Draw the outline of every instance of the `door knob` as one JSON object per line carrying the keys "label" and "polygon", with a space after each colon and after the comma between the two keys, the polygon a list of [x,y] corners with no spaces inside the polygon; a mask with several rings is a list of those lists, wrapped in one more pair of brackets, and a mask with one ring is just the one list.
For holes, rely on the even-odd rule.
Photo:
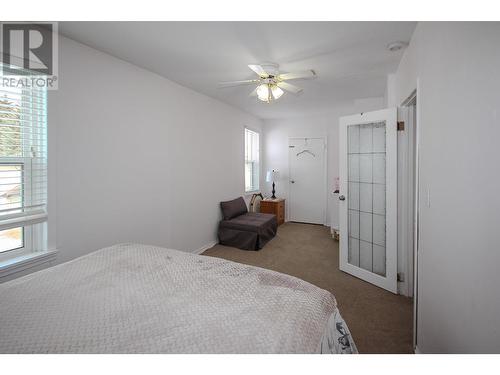
{"label": "door knob", "polygon": [[344,195],[340,195],[339,198],[339,200],[344,201],[345,200],[345,196]]}
{"label": "door knob", "polygon": [[296,182],[293,180],[290,181],[292,184]]}

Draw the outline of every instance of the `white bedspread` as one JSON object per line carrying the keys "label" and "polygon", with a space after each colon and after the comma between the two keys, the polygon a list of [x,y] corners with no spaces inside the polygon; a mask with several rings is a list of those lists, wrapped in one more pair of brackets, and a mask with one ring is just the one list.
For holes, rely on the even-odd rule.
{"label": "white bedspread", "polygon": [[275,353],[356,352],[356,348],[336,307],[336,301],[332,294],[300,279],[279,273],[212,257],[200,256],[163,248],[133,244],[124,244],[106,248],[66,263],[0,285],[0,353]]}

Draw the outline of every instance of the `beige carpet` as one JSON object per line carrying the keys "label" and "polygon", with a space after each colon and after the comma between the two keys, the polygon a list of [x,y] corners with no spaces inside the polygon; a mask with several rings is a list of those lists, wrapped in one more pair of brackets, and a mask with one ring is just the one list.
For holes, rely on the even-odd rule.
{"label": "beige carpet", "polygon": [[203,255],[213,256],[277,271],[295,276],[330,291],[335,295],[342,315],[348,324],[360,353],[412,353],[412,319],[413,305],[411,299],[393,294],[340,271],[338,264],[339,256],[338,243],[331,238],[328,228],[322,226],[293,223],[285,223],[279,227],[277,236],[260,251],[247,251],[219,245],[205,251]]}

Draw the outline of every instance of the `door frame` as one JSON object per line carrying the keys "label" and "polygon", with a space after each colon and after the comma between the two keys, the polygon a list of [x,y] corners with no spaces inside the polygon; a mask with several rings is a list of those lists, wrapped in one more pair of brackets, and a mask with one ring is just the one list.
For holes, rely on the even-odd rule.
{"label": "door frame", "polygon": [[[416,101],[415,110],[416,121],[414,121],[415,130],[413,144],[414,148],[415,166],[413,186],[414,192],[414,202],[406,202],[414,205],[413,210],[413,232],[414,236],[413,245],[413,346],[415,353],[419,353],[417,340],[418,318],[418,254],[421,247],[420,224],[420,217],[419,213],[420,205],[420,191],[419,187],[420,175],[420,132],[421,126],[420,117],[420,101],[421,101],[419,85],[419,80],[417,77],[416,87],[406,99],[401,104],[402,107],[407,107]],[[407,195],[406,199],[411,199]]]}
{"label": "door frame", "polygon": [[[343,271],[361,278],[366,281],[397,294],[397,231],[398,225],[397,206],[397,108],[394,107],[371,112],[341,117],[339,123],[339,157],[340,195],[347,195],[346,199],[339,206],[339,221],[340,227],[339,268]],[[348,169],[347,160],[347,128],[349,124],[364,124],[382,121],[386,121],[386,129],[393,125],[392,137],[386,136],[386,149],[395,154],[386,165],[386,181],[392,181],[392,183],[386,183],[386,256],[389,252],[387,245],[391,246],[390,252],[395,253],[395,257],[386,257],[386,276],[384,277],[350,264],[348,260],[348,250],[342,252],[341,249],[348,249],[348,239],[344,234],[347,233],[348,223],[348,210],[347,205],[349,200],[347,184]]]}
{"label": "door frame", "polygon": [[[398,286],[398,293],[411,298],[414,296],[415,284],[415,254],[417,245],[418,209],[418,159],[417,136],[418,127],[417,124],[417,93],[414,89],[410,96],[402,102],[398,110],[398,121],[404,121],[404,131],[398,133],[398,167],[398,177],[399,178],[401,196],[397,198],[401,216],[398,221],[401,225],[398,231],[398,238],[401,242],[397,245],[401,247],[401,269],[397,271],[404,273],[404,280]],[[409,107],[413,107],[413,112],[409,111]],[[402,110],[400,114],[399,109]]]}
{"label": "door frame", "polygon": [[324,203],[323,216],[323,221],[322,225],[326,225],[327,217],[327,208],[328,198],[326,184],[327,186],[327,138],[325,137],[312,136],[308,137],[300,137],[294,136],[292,137],[288,137],[288,144],[287,142],[288,150],[288,198],[289,204],[287,205],[288,209],[285,216],[287,221],[291,221],[292,203],[291,205],[292,197],[291,188],[290,184],[291,178],[291,169],[290,144],[290,140],[318,139],[323,141],[324,150],[323,151],[324,164],[323,167],[323,180],[321,185],[323,188]]}

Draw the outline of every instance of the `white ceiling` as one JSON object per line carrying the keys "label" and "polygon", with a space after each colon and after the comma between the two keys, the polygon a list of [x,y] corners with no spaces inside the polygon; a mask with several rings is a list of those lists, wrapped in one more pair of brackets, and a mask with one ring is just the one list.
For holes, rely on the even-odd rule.
{"label": "white ceiling", "polygon": [[[387,44],[394,41],[410,41],[416,22],[60,22],[59,29],[63,35],[115,56],[156,73],[189,88],[220,100],[262,118],[279,118],[326,111],[337,103],[357,99],[384,95],[387,73],[395,72],[403,52],[389,52],[386,48]],[[220,89],[216,83],[223,81],[250,79],[257,76],[247,68],[247,64],[273,62],[280,64],[280,72],[314,69],[318,78],[308,81],[303,80],[293,82],[304,89],[303,94],[296,97],[288,93],[272,104],[261,103],[247,95],[252,91],[251,85]]]}

